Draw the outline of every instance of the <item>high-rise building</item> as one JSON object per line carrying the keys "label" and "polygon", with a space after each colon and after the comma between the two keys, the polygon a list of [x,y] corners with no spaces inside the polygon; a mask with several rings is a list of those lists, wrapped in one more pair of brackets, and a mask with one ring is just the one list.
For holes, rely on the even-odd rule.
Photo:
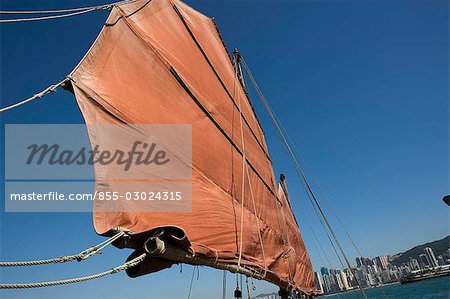
{"label": "high-rise building", "polygon": [[324,293],[324,291],[322,279],[322,275],[319,275],[318,272],[314,272],[315,279],[316,285],[316,289],[320,291],[318,292]]}
{"label": "high-rise building", "polygon": [[368,266],[369,266],[373,265],[373,261],[369,258],[364,258],[363,263],[363,265]]}
{"label": "high-rise building", "polygon": [[426,255],[429,262],[430,267],[437,267],[439,265],[437,260],[432,249],[430,247],[426,247],[425,250],[424,249]]}
{"label": "high-rise building", "polygon": [[344,290],[344,286],[340,275],[336,272],[334,276],[336,281],[337,289],[338,291],[342,291]]}
{"label": "high-rise building", "polygon": [[345,271],[339,271],[339,275],[340,275],[344,290],[349,290],[350,288],[348,281],[347,275],[346,275]]}
{"label": "high-rise building", "polygon": [[360,283],[363,287],[367,287],[370,286],[369,282],[367,280],[366,274],[364,269],[363,268],[359,268],[354,271],[356,278]]}
{"label": "high-rise building", "polygon": [[410,258],[411,269],[414,270],[418,270],[420,269],[419,264],[417,260],[410,257],[409,260]]}
{"label": "high-rise building", "polygon": [[328,268],[325,267],[321,267],[320,271],[322,275],[322,276],[327,275],[329,275],[329,271]]}
{"label": "high-rise building", "polygon": [[326,275],[323,275],[323,282],[324,292],[327,293],[331,292],[331,282],[330,277],[327,273]]}
{"label": "high-rise building", "polygon": [[391,280],[389,273],[389,270],[385,269],[387,270],[383,270],[383,271],[380,276],[381,276],[382,283],[389,283]]}
{"label": "high-rise building", "polygon": [[372,266],[367,267],[369,273],[373,275],[371,276],[376,276],[378,273],[378,267],[376,265],[372,265]]}
{"label": "high-rise building", "polygon": [[375,256],[375,261],[377,266],[383,269],[387,268],[388,260],[387,256],[377,256],[376,258]]}
{"label": "high-rise building", "polygon": [[427,266],[429,267],[430,265],[426,255],[424,254],[420,254],[419,257],[419,259],[422,265],[422,267],[427,267]]}
{"label": "high-rise building", "polygon": [[440,266],[444,266],[446,263],[442,255],[439,255],[437,258]]}
{"label": "high-rise building", "polygon": [[356,259],[357,266],[359,269],[362,265],[362,258],[358,257]]}
{"label": "high-rise building", "polygon": [[366,276],[367,281],[370,286],[376,285],[376,283],[374,277],[371,273],[367,273]]}
{"label": "high-rise building", "polygon": [[350,286],[352,287],[356,287],[357,285],[356,279],[355,278],[351,270],[347,268],[347,269],[344,270],[345,274],[346,272],[347,279],[349,283]]}

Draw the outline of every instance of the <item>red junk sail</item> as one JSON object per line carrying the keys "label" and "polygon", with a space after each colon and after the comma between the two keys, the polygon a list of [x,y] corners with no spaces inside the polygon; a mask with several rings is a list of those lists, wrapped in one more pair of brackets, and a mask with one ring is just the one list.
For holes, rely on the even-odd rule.
{"label": "red junk sail", "polygon": [[[185,245],[209,266],[220,268],[239,265],[260,274],[262,278],[285,288],[295,288],[307,293],[315,292],[313,269],[296,222],[283,190],[277,187],[263,132],[241,85],[236,83],[235,71],[213,20],[176,0],[140,0],[114,6],[97,40],[72,74],[72,88],[87,124],[192,124],[192,212],[112,212],[94,211],[94,225],[98,234],[105,234],[117,227],[126,227],[137,239],[148,232],[160,227],[177,228],[187,235]],[[145,262],[137,275],[153,272],[169,266],[176,261],[155,260]],[[107,179],[113,169],[100,170],[95,166],[96,178]],[[244,152],[249,179],[243,178],[242,163]],[[89,132],[91,142],[96,143],[104,137]],[[112,180],[106,188],[116,192],[117,184]],[[241,235],[241,208],[243,208],[242,231]],[[245,191],[243,205],[241,192],[243,187]]]}

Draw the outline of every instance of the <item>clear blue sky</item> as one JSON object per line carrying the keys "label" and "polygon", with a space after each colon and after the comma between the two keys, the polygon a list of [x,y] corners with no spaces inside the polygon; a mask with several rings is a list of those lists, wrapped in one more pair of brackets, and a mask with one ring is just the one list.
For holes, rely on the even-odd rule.
{"label": "clear blue sky", "polygon": [[[208,15],[215,17],[228,48],[239,47],[269,101],[331,199],[364,255],[394,254],[419,244],[449,235],[449,210],[440,199],[449,192],[449,47],[449,1],[214,1],[207,2],[187,1],[190,5]],[[1,107],[27,97],[61,79],[70,72],[91,45],[107,16],[107,12],[96,12],[63,20],[1,26]],[[76,252],[102,240],[94,232],[90,213],[5,213],[1,211],[1,260],[31,259],[52,257]],[[27,291],[0,293],[5,297],[54,298],[66,297],[123,298],[137,296],[151,298],[182,298],[187,296],[192,267],[186,265],[182,274],[177,265],[170,270],[130,280],[123,273],[84,284]],[[322,265],[300,210],[306,214],[334,266],[338,266],[336,259],[299,182],[265,115],[259,112],[266,133],[277,176],[281,170],[286,173],[293,203],[314,266],[317,270]],[[2,269],[1,282],[34,281],[77,276],[96,272],[122,263],[130,251],[109,248],[104,254],[84,263],[48,266],[40,268]],[[2,123],[83,123],[82,117],[71,94],[61,91],[2,115]],[[202,268],[199,281],[194,282],[193,298],[218,298],[221,293],[221,272]],[[2,9],[40,9],[82,6],[106,2],[102,1],[16,1],[2,1]],[[334,219],[330,215],[352,261],[357,256]],[[256,294],[277,288],[258,281]],[[229,273],[230,294],[234,280]]]}

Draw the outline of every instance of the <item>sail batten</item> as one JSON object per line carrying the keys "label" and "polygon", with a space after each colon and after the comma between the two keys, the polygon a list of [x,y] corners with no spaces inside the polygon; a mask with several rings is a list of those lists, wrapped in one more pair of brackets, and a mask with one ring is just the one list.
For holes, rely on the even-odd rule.
{"label": "sail batten", "polygon": [[[185,81],[181,76],[170,63],[170,62],[161,55],[156,49],[153,44],[146,41],[138,30],[125,18],[124,21],[130,29],[130,30],[134,32],[139,39],[143,42],[145,46],[150,48],[156,55],[168,68],[170,72],[181,86],[192,99],[205,114],[214,124],[217,128],[238,153],[242,158],[243,152],[242,148],[238,145],[239,139],[233,140],[226,131],[207,108],[194,94]],[[264,185],[276,198],[278,201],[277,193],[262,176],[260,172],[255,168],[254,164],[250,161],[248,157],[245,157],[246,161],[252,170],[254,172]],[[241,114],[239,107],[230,95],[232,101],[236,108],[239,112]],[[268,154],[265,151],[264,153],[269,161],[270,161]],[[218,80],[223,84],[219,76],[217,75]],[[225,86],[223,85],[224,89],[228,92]],[[242,116],[245,122],[246,121],[244,116]],[[123,11],[120,12],[125,16]],[[256,135],[252,134],[256,139]],[[211,66],[213,70],[215,69]]]}
{"label": "sail batten", "polygon": [[[98,234],[106,234],[116,227],[125,227],[132,232],[133,244],[128,247],[138,248],[144,244],[145,238],[158,229],[183,232],[187,240],[180,248],[195,253],[199,260],[212,267],[239,269],[240,256],[244,267],[259,277],[286,288],[298,289],[308,293],[314,293],[314,280],[312,267],[290,206],[282,189],[277,185],[262,129],[242,86],[237,79],[228,54],[213,21],[185,4],[174,0],[140,0],[115,6],[95,43],[71,75],[74,94],[87,124],[191,124],[192,131],[192,212],[105,212],[94,208],[94,225]],[[115,170],[107,165],[95,168],[96,178],[103,182],[96,182],[96,190],[116,191],[122,187],[115,179],[105,183]],[[138,275],[154,272],[169,267],[176,262],[156,258],[144,265]],[[115,142],[93,132],[88,132],[92,143]],[[242,172],[243,156],[247,167],[248,172]],[[239,122],[242,116],[243,127]]]}
{"label": "sail batten", "polygon": [[[243,114],[241,107],[238,106],[234,97],[228,90],[220,76],[217,72],[206,54],[193,33],[186,22],[183,16],[175,4],[172,6],[177,13],[184,25],[205,59],[217,78],[235,107],[236,107],[238,111],[242,116],[242,118],[249,129],[253,136],[256,140],[266,156],[270,162],[270,158],[266,148],[265,147],[258,138],[262,138],[263,141],[262,136],[257,137],[255,133],[251,127],[247,119]],[[259,122],[258,121],[259,129],[261,129]],[[223,40],[221,39],[223,46]],[[232,88],[235,89],[235,86]],[[254,113],[251,115],[254,116]],[[247,98],[248,101],[248,97]]]}

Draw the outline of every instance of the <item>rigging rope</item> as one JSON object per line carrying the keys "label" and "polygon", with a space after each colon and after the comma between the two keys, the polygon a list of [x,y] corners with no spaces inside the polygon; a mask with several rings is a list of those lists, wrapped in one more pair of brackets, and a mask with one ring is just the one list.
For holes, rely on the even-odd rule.
{"label": "rigging rope", "polygon": [[[275,128],[282,139],[283,143],[289,154],[294,162],[295,166],[300,174],[300,178],[304,181],[309,193],[318,209],[328,228],[346,263],[349,269],[354,276],[354,272],[347,257],[334,232],[321,206],[306,177],[287,140],[283,133],[273,112],[258,85],[244,59],[242,59],[242,63],[257,93],[259,98],[263,105],[266,111],[270,117]],[[364,298],[367,299],[366,293],[359,280],[356,279],[358,286],[362,293]]]}
{"label": "rigging rope", "polygon": [[[301,179],[301,182],[306,191],[307,195],[308,198],[312,206],[315,213],[318,218],[322,228],[326,234],[327,238],[331,245],[333,250],[337,257],[340,265],[341,265],[342,269],[346,269],[337,250],[322,220],[312,199],[304,182]],[[328,257],[318,241],[317,237],[311,227],[311,231],[316,239],[326,259],[327,259],[328,265],[331,268],[333,268],[331,263]],[[307,222],[309,226],[309,222],[302,210],[301,208],[300,210],[304,216],[304,218]],[[357,299],[359,299],[358,293],[355,293]],[[295,169],[295,170],[298,176],[299,175],[297,169]],[[337,298],[339,299],[340,298],[339,294],[337,294]],[[322,259],[322,264],[326,264],[323,261]],[[320,257],[320,253],[319,251],[319,255]]]}
{"label": "rigging rope", "polygon": [[[258,233],[263,259],[264,267],[264,272],[263,277],[265,277],[267,272],[267,266],[264,248],[259,221],[259,217],[257,213],[252,186],[249,173],[248,168],[245,162],[245,148],[243,128],[242,120],[243,116],[239,94],[237,95],[238,102],[238,109],[240,116],[240,121],[241,139],[243,150],[243,168],[242,191],[242,199],[241,222],[241,237],[240,252],[242,252],[242,232],[243,218],[244,192],[245,180],[244,176],[246,175],[249,186],[249,189],[252,201],[252,204],[256,221]],[[234,79],[233,94],[233,98],[235,97],[236,89],[236,84],[237,78],[239,81],[238,68],[240,69],[239,54],[235,54],[233,57],[233,61],[235,73]],[[240,266],[241,258],[241,253],[240,253],[238,266]],[[245,88],[244,83],[241,87]]]}
{"label": "rigging rope", "polygon": [[279,123],[282,130],[290,143],[291,143],[294,150],[300,158],[304,165],[309,169],[309,173],[321,193],[326,200],[335,216],[351,242],[357,253],[362,257],[361,251],[359,249],[351,236],[349,231],[346,226],[341,219],[341,218],[336,211],[333,204],[332,203],[325,191],[321,186],[319,183],[312,170],[309,166],[305,159],[298,148],[282,125],[278,118],[277,117],[278,123]]}
{"label": "rigging rope", "polygon": [[0,14],[43,14],[58,13],[55,15],[34,17],[28,18],[8,19],[4,19],[0,20],[0,23],[26,22],[38,21],[61,18],[69,17],[86,13],[99,10],[105,10],[109,9],[115,5],[121,4],[129,2],[136,1],[137,0],[126,0],[107,4],[87,7],[66,9],[52,10],[47,10],[25,11],[0,11]]}
{"label": "rigging rope", "polygon": [[[322,263],[322,265],[328,265],[328,267],[333,268],[331,263],[328,257],[320,243],[317,236],[312,227],[306,215],[306,213],[304,213],[303,209],[299,209],[301,213],[302,219],[304,219],[307,224],[307,227],[313,237],[313,243],[318,253],[320,259]],[[327,262],[326,264],[324,260],[320,253],[319,248],[324,256]],[[340,299],[340,297],[338,293],[336,298]]]}
{"label": "rigging rope", "polygon": [[251,279],[252,290],[256,291],[255,290],[257,289],[255,284],[254,281],[253,277],[250,277]]}
{"label": "rigging rope", "polygon": [[79,261],[85,260],[96,254],[119,238],[125,235],[126,231],[121,231],[112,237],[75,255],[71,255],[59,257],[51,259],[40,260],[30,261],[4,262],[0,262],[0,267],[14,267],[31,266],[48,264],[57,263],[64,263],[74,261],[76,260]]}
{"label": "rigging rope", "polygon": [[243,274],[239,274],[240,276],[240,282],[241,290],[243,290]]}
{"label": "rigging rope", "polygon": [[227,275],[226,270],[223,270],[223,274],[222,289],[222,299],[226,299],[226,284],[227,282],[226,273]]}
{"label": "rigging rope", "polygon": [[248,299],[251,299],[250,288],[249,289],[248,277],[246,277],[246,283],[247,295]]}
{"label": "rigging rope", "polygon": [[[193,266],[193,270],[190,282],[190,285],[188,294],[187,299],[190,299],[191,295],[192,287],[193,287],[193,283],[195,271],[198,266]],[[199,271],[198,274],[199,276]],[[198,281],[198,276],[197,279]]]}
{"label": "rigging rope", "polygon": [[250,194],[252,199],[252,203],[256,220],[257,227],[259,240],[261,246],[261,250],[263,259],[264,269],[264,273],[261,277],[265,277],[267,272],[267,265],[264,248],[259,221],[259,217],[257,213],[256,206],[254,198],[253,190],[252,190],[249,172],[247,167],[246,166],[246,171],[248,183],[249,184]]}
{"label": "rigging rope", "polygon": [[[271,111],[281,129],[281,130],[286,137],[289,142],[294,149],[298,156],[309,171],[309,175],[312,177],[314,182],[318,188],[320,192],[325,198],[333,213],[337,219],[356,251],[360,257],[363,257],[361,251],[352,237],[348,229],[337,212],[333,204],[329,198],[327,194],[318,181],[312,170],[296,145],[278,118],[274,113],[272,109]],[[320,217],[318,217],[320,221],[322,226],[326,233],[329,240],[332,245],[333,249],[337,256],[342,267],[345,268],[336,250],[336,249],[329,236]],[[310,231],[314,234],[318,244],[322,251],[328,261],[328,262],[331,267],[331,263],[325,253],[323,249],[318,241],[317,237],[310,227]],[[385,299],[387,296],[382,285],[381,290]],[[316,209],[313,204],[316,215],[318,213]],[[308,197],[310,197],[309,193],[307,191]],[[304,214],[304,219],[308,220],[307,219]],[[271,109],[270,106],[267,108]],[[305,188],[307,187],[303,184]],[[356,293],[356,294],[358,298],[358,294]]]}
{"label": "rigging rope", "polygon": [[98,273],[93,275],[75,278],[70,279],[53,281],[32,283],[16,284],[0,284],[0,289],[14,289],[35,288],[53,286],[69,284],[91,280],[95,279],[112,274],[114,274],[127,269],[131,268],[135,266],[145,259],[147,253],[145,253],[121,265],[106,271]]}
{"label": "rigging rope", "polygon": [[0,113],[4,112],[22,105],[27,103],[33,100],[38,99],[47,94],[56,91],[56,88],[60,87],[62,85],[70,79],[69,77],[68,77],[63,80],[53,85],[51,85],[42,91],[36,94],[31,97],[19,102],[15,104],[10,105],[3,108],[0,108]]}
{"label": "rigging rope", "polygon": [[[321,186],[316,178],[312,172],[311,168],[309,173],[313,175],[312,176],[313,180],[318,187],[320,192],[322,193],[329,205],[332,211],[335,216],[348,237],[353,246],[360,257],[364,257],[363,256],[360,250],[351,236],[349,231],[346,226],[340,218],[335,209],[334,206],[325,191]],[[299,149],[296,146],[291,139],[291,144],[293,144],[294,150],[296,150],[300,158],[303,162],[303,163],[307,165],[307,164],[305,160],[300,153]],[[383,298],[387,299],[388,298],[383,285],[382,285],[378,288],[380,288],[383,296]],[[289,135],[285,132],[287,137],[290,139]]]}
{"label": "rigging rope", "polygon": [[5,23],[24,22],[28,22],[46,20],[61,18],[69,17],[83,14],[101,9],[106,9],[104,8],[90,8],[92,9],[88,9],[80,11],[64,14],[47,16],[45,16],[28,18],[10,19],[2,19],[1,18],[0,23]]}
{"label": "rigging rope", "polygon": [[44,10],[33,10],[35,11],[30,10],[16,11],[18,10],[10,11],[0,11],[0,14],[40,14],[59,13],[63,13],[80,11],[95,8],[108,7],[110,6],[119,4],[123,2],[129,2],[132,0],[127,0],[125,1],[119,1],[111,3],[101,5],[84,7],[72,8],[64,9]]}
{"label": "rigging rope", "polygon": [[[241,265],[242,256],[243,244],[243,237],[244,215],[244,209],[245,187],[245,173],[246,163],[245,146],[243,129],[242,118],[243,117],[241,107],[241,102],[239,92],[237,96],[238,101],[238,105],[240,125],[241,140],[242,150],[242,173],[241,202],[241,206],[240,229],[239,254],[238,265],[239,269]],[[236,95],[236,82],[238,78],[237,69],[235,66],[235,71],[233,91],[233,99]],[[234,57],[234,62],[236,66],[238,64],[236,57]]]}
{"label": "rigging rope", "polygon": [[[331,207],[335,215],[338,219],[341,225],[358,253],[358,254],[362,256],[354,241],[346,227],[334,209],[334,207],[325,192],[319,184],[317,180],[301,154],[298,148],[289,135],[278,118],[273,112],[273,110],[271,110],[282,131],[300,158],[302,162],[306,165],[310,172],[310,175],[312,175],[314,181],[323,195],[326,197],[328,203]],[[318,213],[317,209],[314,204],[309,193],[305,184],[302,180],[301,182],[307,192],[307,195],[321,224],[321,225],[325,232],[329,241],[330,242],[335,253],[338,258],[339,262],[343,269],[345,268],[339,255],[327,231],[323,222]],[[318,241],[318,238],[310,226],[310,230],[316,239],[317,244],[318,244],[326,258],[330,267],[332,268],[331,262],[329,260],[325,252]],[[301,210],[304,220],[308,221],[308,225],[310,225],[308,220],[302,210]],[[298,170],[295,168],[297,175],[299,175]],[[355,295],[359,298],[358,294],[356,292]],[[291,158],[290,156],[291,162],[295,163]],[[321,259],[323,264],[325,264],[322,258]],[[317,246],[315,243],[316,248],[317,250]],[[281,141],[283,141],[281,138],[280,136]],[[336,296],[339,298],[339,295]],[[383,296],[386,298],[386,295]],[[319,254],[320,257],[320,251]]]}

